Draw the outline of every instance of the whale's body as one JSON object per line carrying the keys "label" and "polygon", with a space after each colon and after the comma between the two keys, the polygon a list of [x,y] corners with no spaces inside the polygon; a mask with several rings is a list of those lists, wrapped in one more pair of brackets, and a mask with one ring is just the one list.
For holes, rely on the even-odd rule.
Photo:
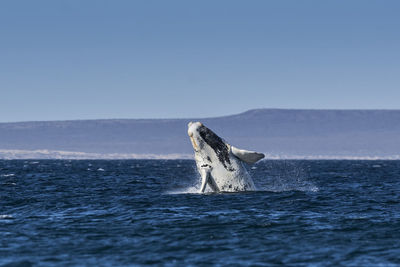
{"label": "whale's body", "polygon": [[243,162],[250,163],[254,163],[264,157],[264,154],[251,151],[241,150],[227,143],[212,131],[199,122],[194,123],[190,122],[188,126],[188,134],[191,140],[195,153],[195,159],[197,167],[202,179],[200,192],[205,192],[207,185],[213,192],[226,192],[249,191],[256,190],[254,183],[251,177],[244,167]]}

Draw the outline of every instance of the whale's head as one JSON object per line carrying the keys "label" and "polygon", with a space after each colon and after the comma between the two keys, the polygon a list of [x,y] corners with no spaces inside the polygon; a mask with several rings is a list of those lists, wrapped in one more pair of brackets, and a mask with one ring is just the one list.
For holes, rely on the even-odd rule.
{"label": "whale's head", "polygon": [[229,145],[221,138],[216,134],[200,122],[190,122],[188,125],[188,134],[192,143],[192,145],[196,153],[199,153],[204,155],[208,155],[212,153],[217,157],[222,164],[226,167],[231,164],[229,157]]}
{"label": "whale's head", "polygon": [[221,146],[226,146],[225,142],[217,135],[215,133],[205,126],[200,122],[190,122],[188,125],[188,134],[191,140],[192,144],[193,147],[196,152],[198,152],[203,149],[210,147],[214,150],[218,147]]}
{"label": "whale's head", "polygon": [[200,128],[205,126],[200,122],[189,122],[188,125],[188,134],[189,136],[193,147],[196,152],[199,152],[204,145],[203,141],[200,136]]}

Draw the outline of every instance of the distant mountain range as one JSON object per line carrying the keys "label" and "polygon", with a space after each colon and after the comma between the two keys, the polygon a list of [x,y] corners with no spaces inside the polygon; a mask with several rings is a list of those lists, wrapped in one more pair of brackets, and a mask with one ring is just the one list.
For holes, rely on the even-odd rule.
{"label": "distant mountain range", "polygon": [[284,109],[256,109],[235,115],[211,118],[165,119],[121,119],[30,122],[0,123],[0,158],[190,158],[193,152],[187,133],[187,122],[192,121],[200,121],[210,128],[230,143],[238,147],[266,153],[268,158],[387,158],[400,159],[400,110],[306,110]]}

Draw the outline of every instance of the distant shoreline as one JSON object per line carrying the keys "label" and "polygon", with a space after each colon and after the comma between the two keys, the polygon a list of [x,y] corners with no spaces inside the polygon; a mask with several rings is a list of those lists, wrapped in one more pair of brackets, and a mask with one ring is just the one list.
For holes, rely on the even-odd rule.
{"label": "distant shoreline", "polygon": [[[118,160],[141,159],[168,160],[193,160],[193,154],[136,154],[114,153],[91,153],[83,152],[65,151],[49,150],[45,149],[41,150],[6,150],[0,149],[0,160],[17,160],[15,159],[28,160],[55,159],[72,160]],[[400,155],[379,156],[367,155],[291,155],[277,155],[265,153],[266,156],[264,160],[400,160]]]}
{"label": "distant shoreline", "polygon": [[39,158],[60,159],[193,159],[193,149],[187,134],[187,125],[189,121],[200,121],[229,143],[239,148],[266,153],[266,159],[395,159],[400,159],[400,110],[302,110],[280,109],[255,109],[238,114],[213,118],[189,119],[98,120],[45,122],[0,123],[0,158],[15,159]]}

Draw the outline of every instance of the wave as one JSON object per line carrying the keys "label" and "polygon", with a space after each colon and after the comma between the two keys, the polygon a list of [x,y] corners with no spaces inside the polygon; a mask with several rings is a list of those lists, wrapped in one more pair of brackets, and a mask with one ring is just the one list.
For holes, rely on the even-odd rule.
{"label": "wave", "polygon": [[45,149],[37,150],[8,150],[0,149],[0,159],[66,159],[76,159],[80,160],[89,159],[193,159],[193,154],[181,154],[177,153],[169,154],[146,154],[124,153],[95,153],[81,152],[69,151],[49,150]]}

